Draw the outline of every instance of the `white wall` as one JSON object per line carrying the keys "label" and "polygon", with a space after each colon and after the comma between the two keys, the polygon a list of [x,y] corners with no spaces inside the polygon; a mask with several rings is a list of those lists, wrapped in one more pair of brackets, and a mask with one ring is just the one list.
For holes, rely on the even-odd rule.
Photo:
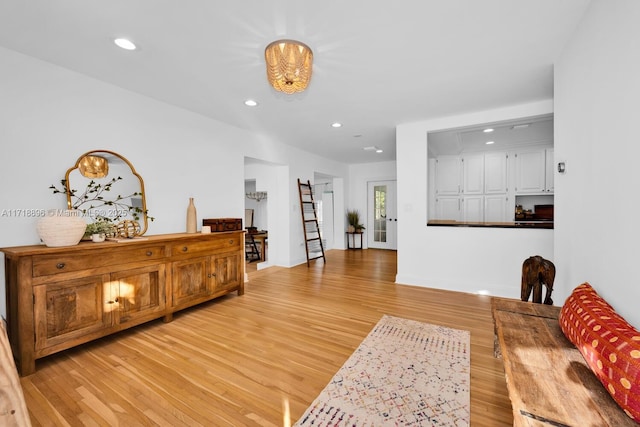
{"label": "white wall", "polygon": [[[399,125],[396,136],[397,156],[398,220],[398,267],[397,282],[466,292],[489,291],[492,295],[519,298],[522,262],[531,255],[539,255],[554,261],[553,240],[554,231],[545,229],[467,228],[426,226],[427,220],[428,193],[427,132],[553,113],[553,101],[547,100],[533,103],[461,115]],[[559,301],[554,292],[554,300]]]}
{"label": "white wall", "polygon": [[[299,243],[292,239],[292,230],[300,228],[298,218],[292,210],[292,200],[297,203],[296,177],[311,176],[316,169],[333,176],[347,177],[347,165],[321,158],[248,131],[242,130],[116,87],[53,65],[0,47],[0,137],[3,153],[0,163],[0,177],[4,187],[0,195],[0,217],[0,247],[40,243],[35,228],[37,218],[10,214],[13,210],[60,208],[65,207],[65,199],[49,190],[51,183],[56,185],[81,154],[92,149],[112,150],[128,158],[145,181],[148,210],[157,219],[149,225],[148,234],[180,232],[186,229],[186,210],[189,197],[194,197],[199,223],[203,217],[244,217],[244,157],[250,157],[282,165],[296,164],[290,170],[284,165],[275,171],[280,203],[287,208],[273,217],[278,217],[279,234],[287,241],[275,247],[280,251],[277,258],[285,267],[298,262],[299,254],[290,249]],[[5,315],[4,268],[0,272],[0,314]]]}
{"label": "white wall", "polygon": [[640,58],[638,47],[640,36],[640,2],[633,0],[594,0],[555,68],[555,161],[566,161],[567,172],[563,175],[556,174],[556,239],[555,252],[558,269],[556,284],[570,290],[584,281],[589,281],[599,293],[631,323],[640,329],[640,289],[636,267],[639,251],[640,224],[637,220],[640,204],[637,191],[640,180],[638,126],[640,115]]}

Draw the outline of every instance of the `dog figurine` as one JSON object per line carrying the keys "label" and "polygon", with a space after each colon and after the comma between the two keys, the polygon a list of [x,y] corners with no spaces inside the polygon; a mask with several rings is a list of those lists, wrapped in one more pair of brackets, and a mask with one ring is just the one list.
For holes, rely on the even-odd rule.
{"label": "dog figurine", "polygon": [[551,295],[556,272],[554,264],[550,261],[545,259],[540,256],[532,256],[525,260],[522,267],[521,298],[522,301],[528,301],[533,290],[533,297],[532,302],[537,303],[542,303],[542,289],[543,283],[546,287],[546,292],[544,304],[553,305],[553,301]]}

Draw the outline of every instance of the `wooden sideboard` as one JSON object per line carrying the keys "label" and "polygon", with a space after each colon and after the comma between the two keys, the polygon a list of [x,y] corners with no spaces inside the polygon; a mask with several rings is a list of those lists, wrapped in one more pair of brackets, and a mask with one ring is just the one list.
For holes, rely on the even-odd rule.
{"label": "wooden sideboard", "polygon": [[122,242],[107,241],[102,243],[83,242],[75,246],[54,248],[41,245],[1,248],[5,255],[5,271],[7,298],[7,320],[8,334],[18,371],[23,376],[35,372],[35,361],[40,358],[163,316],[165,322],[172,321],[173,312],[237,291],[239,296],[244,293],[244,230],[206,234],[175,234],[147,236]]}

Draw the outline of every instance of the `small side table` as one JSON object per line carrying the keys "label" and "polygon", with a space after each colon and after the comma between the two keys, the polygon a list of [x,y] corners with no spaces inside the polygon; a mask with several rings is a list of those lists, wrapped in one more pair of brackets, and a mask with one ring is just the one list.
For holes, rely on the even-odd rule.
{"label": "small side table", "polygon": [[[347,236],[347,249],[362,249],[363,243],[363,233],[364,232],[361,231],[357,232],[346,232]],[[356,236],[359,236],[359,247],[356,246]]]}

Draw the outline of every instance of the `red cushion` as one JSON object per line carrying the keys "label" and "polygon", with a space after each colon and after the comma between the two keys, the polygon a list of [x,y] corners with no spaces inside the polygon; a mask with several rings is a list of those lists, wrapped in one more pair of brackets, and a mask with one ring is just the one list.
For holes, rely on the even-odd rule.
{"label": "red cushion", "polygon": [[610,305],[596,293],[589,283],[585,283],[575,288],[562,307],[559,319],[560,326],[564,334],[578,349],[591,369],[621,408],[636,422],[640,422],[640,332],[618,315]]}

